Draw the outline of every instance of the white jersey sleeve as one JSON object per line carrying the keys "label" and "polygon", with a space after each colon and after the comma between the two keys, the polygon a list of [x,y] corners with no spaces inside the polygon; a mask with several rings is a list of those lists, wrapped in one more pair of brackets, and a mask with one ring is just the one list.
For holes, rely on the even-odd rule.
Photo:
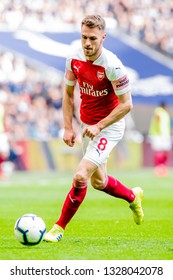
{"label": "white jersey sleeve", "polygon": [[125,67],[120,60],[121,59],[118,59],[116,55],[109,51],[104,49],[103,55],[104,53],[105,70],[107,77],[111,82],[115,93],[118,95],[124,94],[125,93],[131,90],[129,79],[127,73],[127,71]]}
{"label": "white jersey sleeve", "polygon": [[71,55],[67,57],[66,62],[66,68],[65,72],[64,79],[65,84],[71,86],[75,86],[77,80],[75,75],[72,70],[71,64],[73,59],[77,59],[85,61],[85,58],[82,48],[78,48],[80,49],[76,49]]}
{"label": "white jersey sleeve", "polygon": [[66,85],[71,86],[75,86],[76,82],[76,78],[71,68],[71,63],[72,59],[70,57],[66,59],[66,68],[64,77],[64,81]]}

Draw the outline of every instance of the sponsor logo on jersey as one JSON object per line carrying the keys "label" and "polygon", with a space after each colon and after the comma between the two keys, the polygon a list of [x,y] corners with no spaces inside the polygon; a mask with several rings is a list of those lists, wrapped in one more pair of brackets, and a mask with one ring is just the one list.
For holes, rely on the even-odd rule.
{"label": "sponsor logo on jersey", "polygon": [[97,97],[101,96],[108,95],[108,89],[100,90],[94,90],[94,89],[93,85],[88,84],[87,82],[83,82],[81,86],[80,87],[80,92],[83,94],[85,94]]}
{"label": "sponsor logo on jersey", "polygon": [[98,71],[97,72],[97,77],[100,81],[104,79],[105,76],[104,72]]}

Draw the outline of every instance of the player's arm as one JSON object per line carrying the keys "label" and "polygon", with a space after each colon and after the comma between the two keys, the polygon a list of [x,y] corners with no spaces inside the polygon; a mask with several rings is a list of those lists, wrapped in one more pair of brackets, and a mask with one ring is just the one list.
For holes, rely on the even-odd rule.
{"label": "player's arm", "polygon": [[64,122],[64,129],[68,130],[72,130],[72,121],[74,109],[74,87],[72,86],[65,85],[64,90],[63,98],[62,103],[63,114]]}
{"label": "player's arm", "polygon": [[130,91],[127,92],[121,95],[118,95],[119,102],[118,106],[114,109],[112,111],[109,115],[97,123],[98,128],[99,126],[100,131],[106,127],[118,121],[122,118],[129,112],[130,112],[133,106],[132,102],[131,93]]}
{"label": "player's arm", "polygon": [[72,147],[74,145],[76,136],[72,125],[74,109],[74,86],[65,85],[64,90],[62,105],[63,114],[64,126],[64,134],[63,139],[66,144]]}
{"label": "player's arm", "polygon": [[97,124],[89,126],[85,128],[82,135],[83,137],[87,136],[92,139],[99,134],[101,130],[110,125],[118,121],[126,115],[132,108],[132,100],[130,90],[122,95],[120,95],[118,96],[119,100],[119,105],[114,109],[112,111],[108,116],[98,122]]}
{"label": "player's arm", "polygon": [[111,69],[113,70],[110,76],[111,81],[113,89],[115,93],[119,100],[119,103],[117,107],[113,109],[113,111],[105,118],[98,123],[99,129],[101,130],[106,127],[118,121],[122,118],[129,112],[130,112],[133,106],[132,101],[131,93],[131,89],[129,79],[127,75],[126,70],[122,64],[120,64],[120,67],[115,68]]}
{"label": "player's arm", "polygon": [[157,113],[154,114],[155,125],[155,129],[157,132],[157,134],[160,134],[161,132],[161,128],[160,123],[161,119],[160,121],[160,115]]}
{"label": "player's arm", "polygon": [[66,144],[72,147],[74,145],[76,136],[74,131],[73,128],[72,121],[73,123],[74,107],[74,90],[76,82],[76,78],[72,70],[71,65],[71,59],[69,58],[67,58],[66,63],[66,68],[64,78],[64,85],[65,83],[64,90],[62,104],[63,115],[64,125],[64,134],[63,139]]}

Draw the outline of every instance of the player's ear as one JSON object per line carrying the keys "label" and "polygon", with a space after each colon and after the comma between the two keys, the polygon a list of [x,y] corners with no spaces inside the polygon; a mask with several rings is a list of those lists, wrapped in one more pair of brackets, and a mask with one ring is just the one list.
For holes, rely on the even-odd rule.
{"label": "player's ear", "polygon": [[102,40],[104,41],[106,37],[106,33],[103,33]]}

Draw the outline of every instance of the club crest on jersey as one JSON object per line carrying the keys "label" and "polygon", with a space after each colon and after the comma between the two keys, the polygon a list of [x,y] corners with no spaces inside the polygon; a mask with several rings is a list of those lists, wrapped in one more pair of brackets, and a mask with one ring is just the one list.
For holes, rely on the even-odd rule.
{"label": "club crest on jersey", "polygon": [[105,76],[104,72],[98,71],[97,72],[97,77],[100,81],[104,79]]}

